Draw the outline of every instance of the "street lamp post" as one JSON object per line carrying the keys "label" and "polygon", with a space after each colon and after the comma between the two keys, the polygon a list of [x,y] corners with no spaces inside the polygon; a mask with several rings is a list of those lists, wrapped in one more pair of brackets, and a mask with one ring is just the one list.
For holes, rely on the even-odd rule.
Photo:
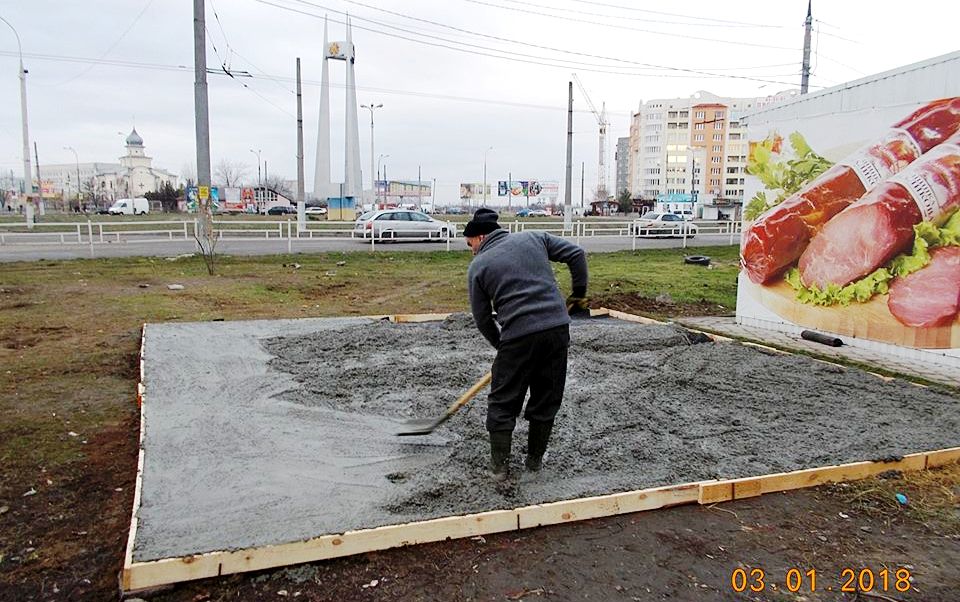
{"label": "street lamp post", "polygon": [[[378,156],[377,163],[377,173],[379,178],[380,168],[380,164],[381,160],[385,158],[389,158],[390,154],[382,154]],[[384,204],[386,200],[386,181],[384,184]],[[386,179],[384,176],[384,180]],[[379,197],[379,195],[376,196]]]}
{"label": "street lamp post", "polygon": [[371,104],[369,105],[361,105],[361,108],[367,108],[370,112],[371,145],[370,150],[371,172],[371,190],[374,194],[376,190],[376,179],[379,174],[379,168],[375,174],[373,170],[374,164],[374,110],[383,107],[383,103],[375,105]]}
{"label": "street lamp post", "polygon": [[258,184],[257,188],[255,192],[254,203],[256,206],[256,210],[259,211],[261,206],[260,200],[263,195],[262,191],[261,168],[261,149],[256,150],[250,149],[250,152],[256,155],[258,160]]}
{"label": "street lamp post", "polygon": [[250,149],[250,152],[256,155],[258,159],[258,189],[262,185],[261,182],[261,150],[256,150]]}
{"label": "street lamp post", "polygon": [[[126,193],[127,198],[131,200],[132,205],[132,192],[131,194],[132,187],[133,167],[128,160],[127,170]],[[127,135],[122,132],[118,131],[117,134],[121,136],[126,137]],[[125,144],[126,142],[126,138],[124,138]]]}
{"label": "street lamp post", "polygon": [[486,207],[487,199],[487,155],[490,150],[494,150],[492,146],[485,150],[484,157],[483,182],[483,206]]}
{"label": "street lamp post", "polygon": [[23,147],[24,181],[24,194],[23,201],[26,205],[27,221],[32,226],[33,208],[30,202],[33,190],[32,185],[28,127],[26,91],[26,71],[23,66],[21,42],[17,31],[7,20],[0,16],[0,20],[7,24],[14,33],[18,44],[20,89],[21,97],[21,112]]}
{"label": "street lamp post", "polygon": [[72,151],[75,156],[77,172],[77,201],[78,213],[81,209],[80,177],[79,162],[78,153],[73,147],[69,146],[65,146],[64,149]]}

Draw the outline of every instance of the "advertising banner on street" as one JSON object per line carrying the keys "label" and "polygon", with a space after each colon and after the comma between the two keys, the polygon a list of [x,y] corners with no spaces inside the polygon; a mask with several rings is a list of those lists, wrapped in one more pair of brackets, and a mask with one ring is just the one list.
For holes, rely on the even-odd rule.
{"label": "advertising banner on street", "polygon": [[[220,212],[220,204],[219,191],[218,187],[201,187],[192,186],[186,188],[187,206],[187,211],[192,213],[197,211],[198,207],[198,202],[209,202],[214,212]],[[201,196],[201,188],[203,193]]]}
{"label": "advertising banner on street", "polygon": [[[749,148],[737,311],[738,323],[797,333],[805,329],[837,335],[844,343],[865,346],[908,359],[960,366],[960,77],[960,52],[951,61],[923,63],[770,107],[746,116]],[[945,87],[954,94],[943,97]]]}

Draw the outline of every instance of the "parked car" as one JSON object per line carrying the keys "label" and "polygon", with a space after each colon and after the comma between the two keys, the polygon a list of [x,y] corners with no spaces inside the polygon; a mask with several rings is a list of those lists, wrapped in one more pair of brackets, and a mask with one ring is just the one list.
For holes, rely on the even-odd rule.
{"label": "parked car", "polygon": [[267,210],[267,215],[275,215],[296,214],[297,208],[290,205],[275,205]]}
{"label": "parked car", "polygon": [[445,214],[450,215],[463,215],[467,212],[461,207],[455,206],[453,207],[447,207],[444,211]]}
{"label": "parked car", "polygon": [[421,212],[397,209],[371,211],[363,214],[357,218],[353,232],[353,237],[368,238],[373,237],[377,240],[390,240],[402,238],[433,240],[445,240],[456,235],[457,227],[452,223],[435,219]]}
{"label": "parked car", "polygon": [[631,226],[632,233],[636,236],[685,236],[691,238],[697,234],[698,230],[696,225],[685,220],[679,215],[671,213],[664,213],[650,212],[634,222]]}
{"label": "parked car", "polygon": [[328,210],[326,207],[318,206],[310,206],[305,208],[305,214],[309,217],[314,218],[318,218],[322,216],[326,216],[328,214]]}
{"label": "parked car", "polygon": [[146,215],[149,211],[149,202],[144,196],[131,199],[118,199],[108,208],[108,213],[112,215]]}
{"label": "parked car", "polygon": [[516,217],[546,217],[551,215],[547,210],[539,208],[529,209],[531,208],[521,208],[515,212]]}

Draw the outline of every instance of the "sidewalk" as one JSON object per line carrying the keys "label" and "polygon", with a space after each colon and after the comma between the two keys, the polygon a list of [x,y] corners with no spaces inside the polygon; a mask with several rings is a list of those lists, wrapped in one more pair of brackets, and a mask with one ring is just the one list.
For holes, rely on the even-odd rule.
{"label": "sidewalk", "polygon": [[868,350],[850,346],[832,347],[802,339],[798,336],[761,328],[738,325],[734,317],[691,317],[675,320],[686,327],[714,333],[738,339],[767,345],[785,350],[805,352],[826,358],[833,358],[875,367],[891,373],[901,374],[907,377],[918,377],[928,381],[936,382],[960,388],[960,376],[954,368],[932,364],[921,366]]}

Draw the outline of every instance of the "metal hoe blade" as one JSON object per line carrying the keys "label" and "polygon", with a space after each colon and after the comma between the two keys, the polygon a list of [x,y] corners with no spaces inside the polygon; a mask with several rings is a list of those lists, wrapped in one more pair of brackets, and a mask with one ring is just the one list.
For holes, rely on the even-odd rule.
{"label": "metal hoe blade", "polygon": [[492,377],[492,373],[488,372],[479,380],[444,412],[439,418],[433,419],[416,419],[408,421],[404,424],[401,431],[397,433],[397,436],[419,436],[431,434],[435,429],[446,421],[489,383]]}

